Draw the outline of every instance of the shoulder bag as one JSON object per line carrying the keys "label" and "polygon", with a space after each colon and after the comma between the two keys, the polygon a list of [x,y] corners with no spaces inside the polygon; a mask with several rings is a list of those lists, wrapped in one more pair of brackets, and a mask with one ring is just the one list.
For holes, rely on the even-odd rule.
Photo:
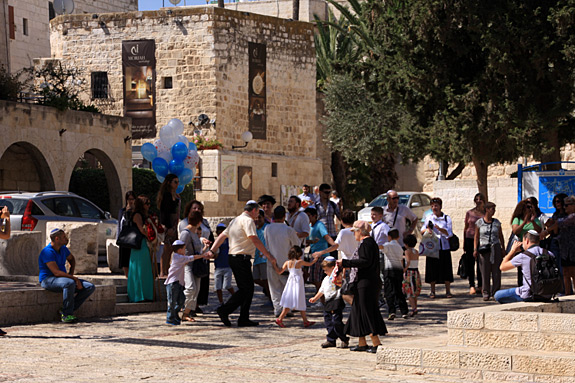
{"label": "shoulder bag", "polygon": [[[203,278],[209,275],[209,266],[207,262],[206,263],[206,259],[202,258],[203,259],[198,259],[193,261],[192,264],[192,272],[195,277]],[[198,253],[197,252],[195,248],[193,240],[190,235],[190,239],[194,253]],[[186,230],[189,232],[188,228]]]}
{"label": "shoulder bag", "polygon": [[143,241],[144,235],[140,231],[133,221],[133,215],[128,222],[123,226],[116,242],[117,245],[128,248],[137,250],[141,249],[142,239]]}
{"label": "shoulder bag", "polygon": [[[455,234],[454,234],[448,238],[449,245],[450,249],[448,250],[452,251],[456,251],[458,250],[460,246],[460,242],[459,237]],[[444,218],[446,222],[446,226],[447,224],[447,215],[445,215]]]}

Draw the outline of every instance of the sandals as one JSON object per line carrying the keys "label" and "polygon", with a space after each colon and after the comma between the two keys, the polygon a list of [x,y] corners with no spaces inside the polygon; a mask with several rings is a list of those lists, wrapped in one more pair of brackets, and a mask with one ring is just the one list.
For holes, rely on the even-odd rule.
{"label": "sandals", "polygon": [[283,323],[283,321],[278,318],[278,319],[275,320],[275,323],[281,328],[286,328],[286,327]]}
{"label": "sandals", "polygon": [[435,293],[433,292],[432,291],[429,295],[430,300],[431,299],[435,299],[436,297]]}
{"label": "sandals", "polygon": [[446,298],[453,298],[453,295],[450,293],[446,293]]}
{"label": "sandals", "polygon": [[182,321],[195,322],[197,321],[192,317],[188,315],[183,315],[182,317]]}
{"label": "sandals", "polygon": [[312,321],[307,321],[303,323],[304,327],[304,328],[308,328],[314,325],[316,323]]}

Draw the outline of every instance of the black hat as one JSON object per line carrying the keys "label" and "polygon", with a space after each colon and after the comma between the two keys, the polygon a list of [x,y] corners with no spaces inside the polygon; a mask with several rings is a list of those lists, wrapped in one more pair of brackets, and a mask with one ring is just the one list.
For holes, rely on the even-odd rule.
{"label": "black hat", "polygon": [[276,200],[273,196],[267,195],[263,194],[265,195],[260,196],[258,200],[258,204],[261,205],[266,202],[271,202],[273,206],[274,205],[276,204]]}

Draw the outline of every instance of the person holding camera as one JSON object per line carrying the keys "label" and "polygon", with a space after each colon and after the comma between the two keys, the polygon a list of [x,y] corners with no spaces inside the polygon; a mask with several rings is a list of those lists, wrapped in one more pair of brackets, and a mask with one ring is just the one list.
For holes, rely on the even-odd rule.
{"label": "person holding camera", "polygon": [[474,252],[473,255],[479,262],[482,279],[482,292],[484,301],[488,301],[501,287],[501,272],[500,267],[503,257],[504,240],[500,221],[493,217],[496,210],[496,205],[492,202],[485,203],[485,217],[478,219],[475,223]]}

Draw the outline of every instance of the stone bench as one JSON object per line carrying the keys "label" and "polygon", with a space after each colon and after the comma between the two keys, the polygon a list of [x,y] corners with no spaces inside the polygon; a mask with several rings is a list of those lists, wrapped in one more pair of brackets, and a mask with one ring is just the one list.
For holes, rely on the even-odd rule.
{"label": "stone bench", "polygon": [[575,382],[575,296],[561,298],[560,302],[546,303],[519,303],[487,306],[448,312],[448,334],[415,341],[406,341],[393,345],[384,345],[378,350],[377,361],[377,368],[411,373],[453,376],[482,381]]}
{"label": "stone bench", "polygon": [[[62,308],[62,294],[48,291],[37,285],[30,284],[26,287],[0,290],[0,325],[19,324],[25,324],[55,321],[61,320],[57,311]],[[75,314],[80,318],[101,317],[111,316],[115,314],[116,298],[116,287],[112,285],[97,285],[94,293],[89,297]]]}

